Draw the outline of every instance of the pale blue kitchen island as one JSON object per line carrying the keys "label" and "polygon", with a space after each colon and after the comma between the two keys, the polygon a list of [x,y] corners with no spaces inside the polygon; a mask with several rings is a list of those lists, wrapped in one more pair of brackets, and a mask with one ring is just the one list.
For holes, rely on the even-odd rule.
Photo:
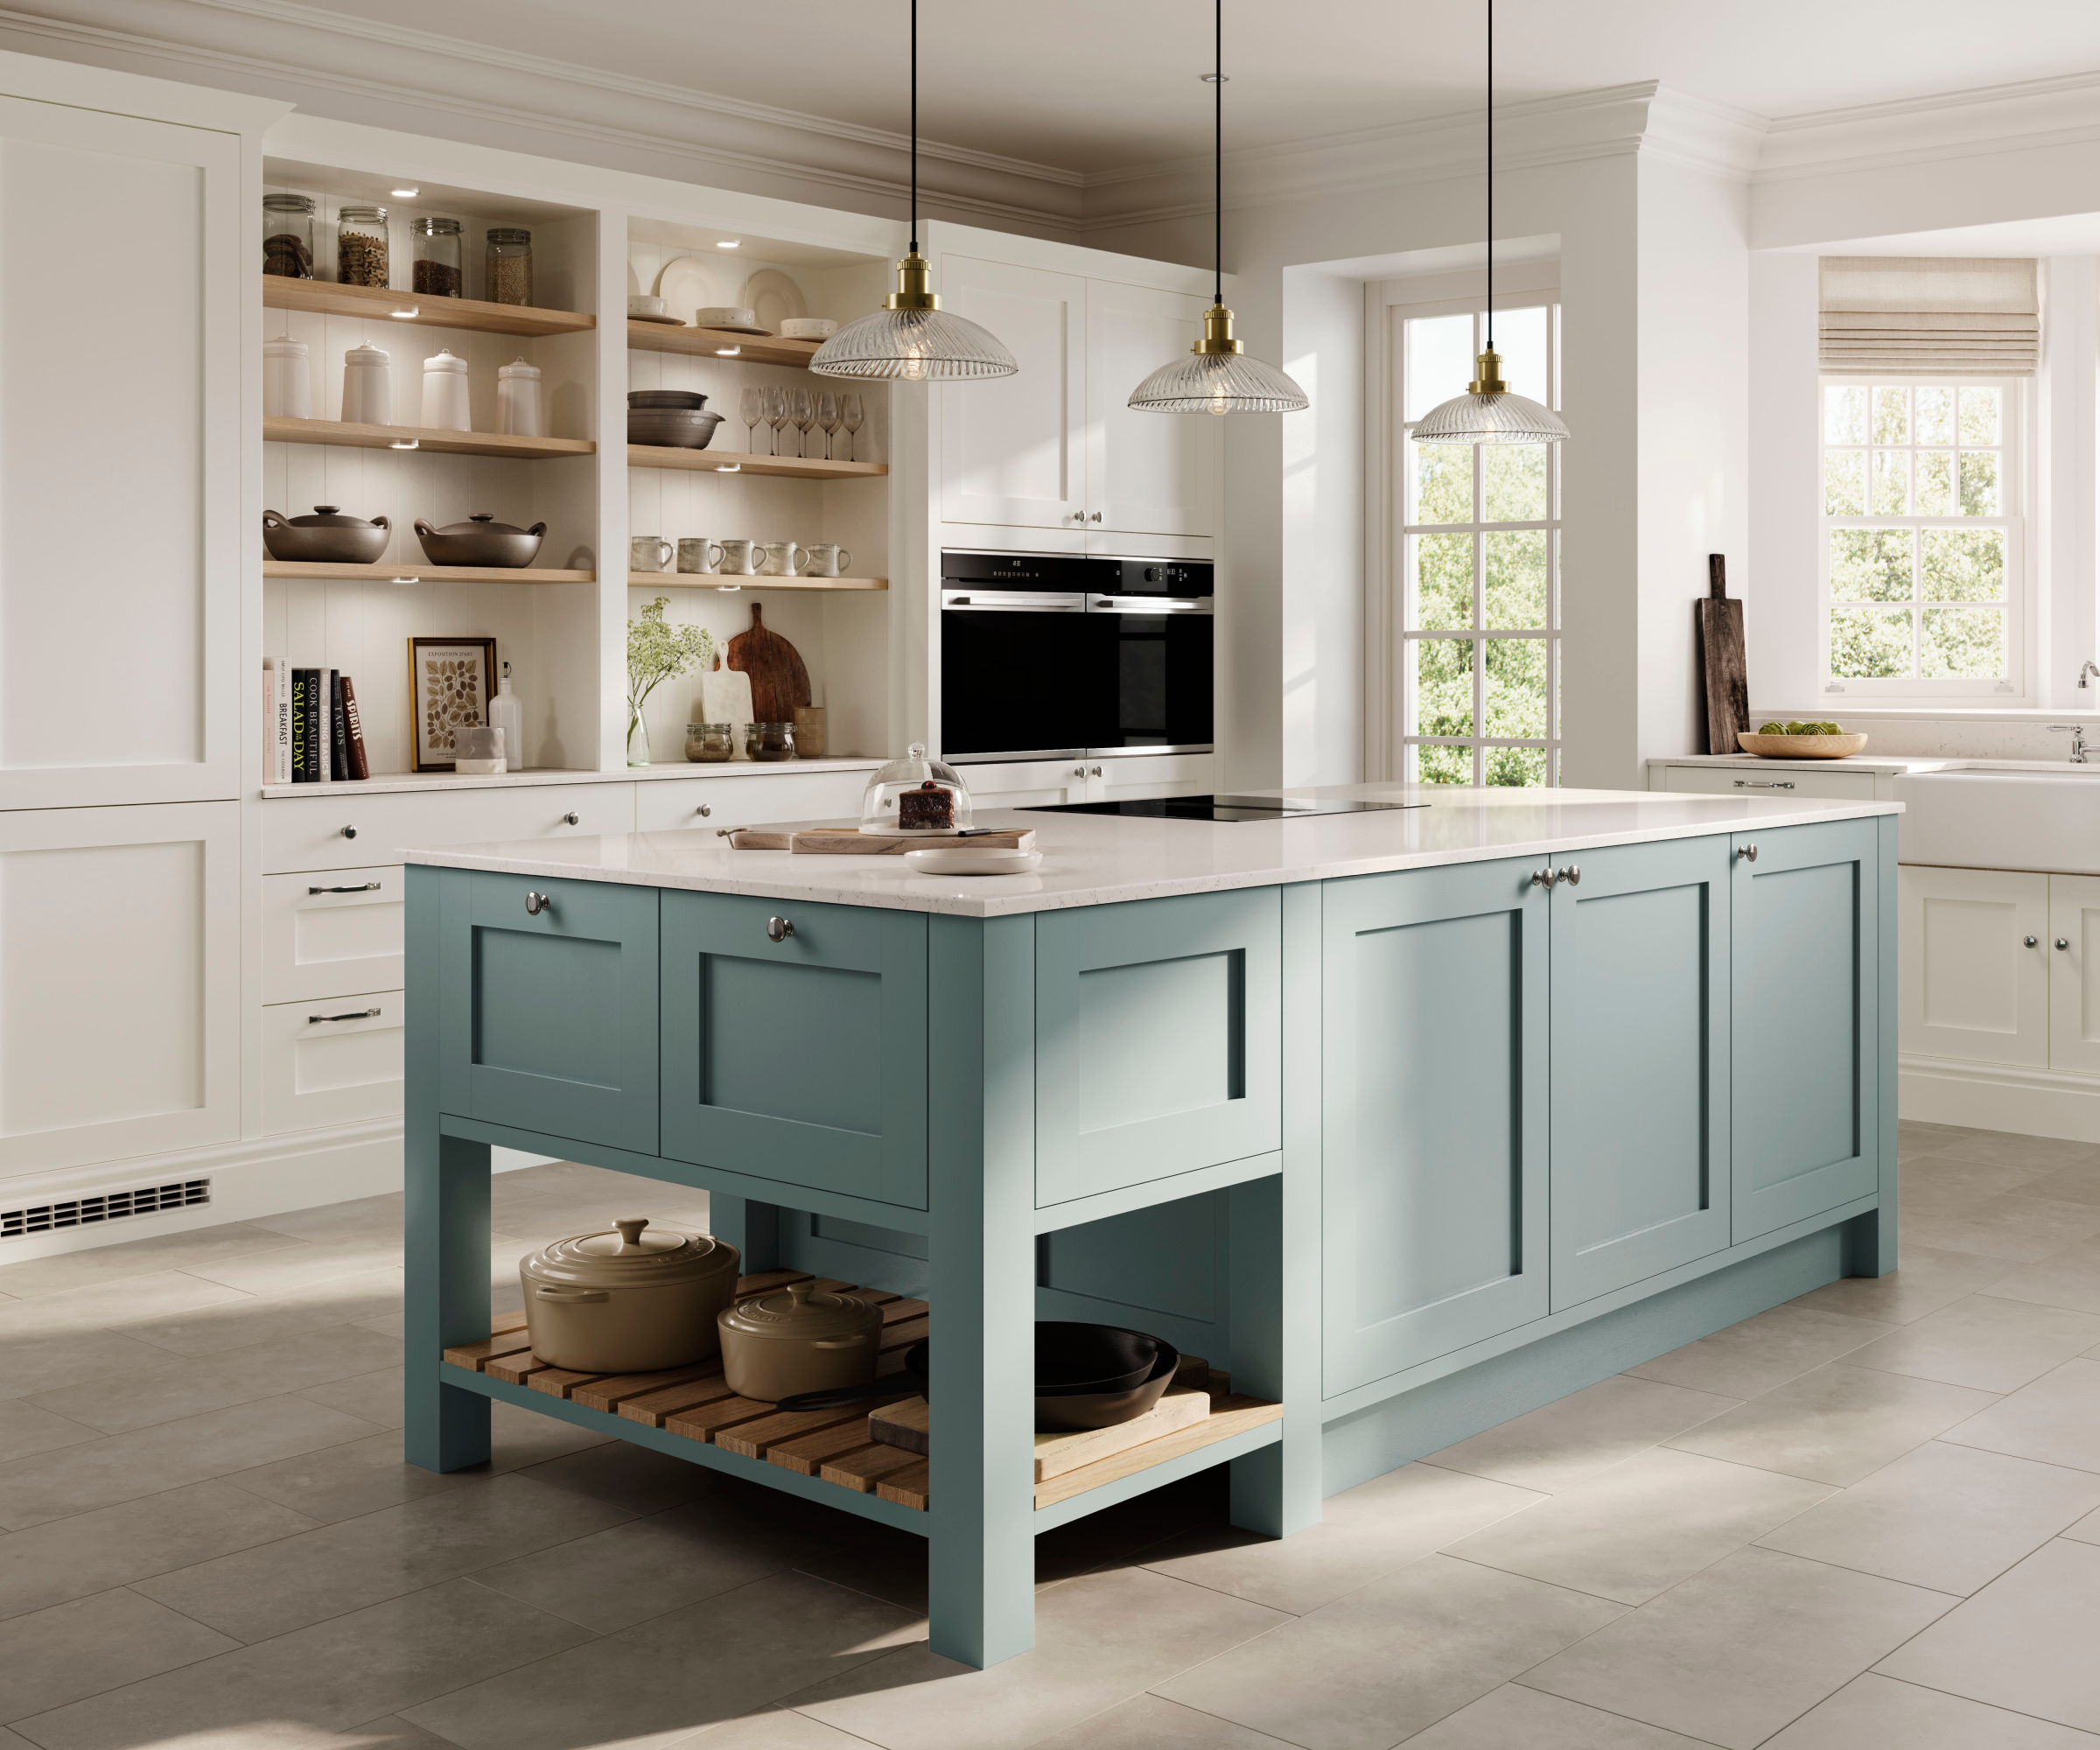
{"label": "pale blue kitchen island", "polygon": [[[993,880],[916,877],[894,859],[731,850],[710,832],[679,832],[409,852],[407,1457],[438,1471],[485,1460],[496,1396],[928,1536],[933,1648],[984,1666],[1032,1645],[1033,1535],[1213,1464],[1230,1463],[1234,1522],[1280,1536],[1317,1522],[1323,1497],[1844,1274],[1883,1274],[1895,1265],[1895,807],[1635,793],[1385,788],[1317,793],[1430,802],[1408,812],[1234,824],[1021,813],[979,817],[1038,830],[1040,871]],[[489,1146],[503,1144],[701,1187],[748,1271],[796,1268],[931,1303],[932,1456],[925,1511],[442,1359],[489,1336]],[[1151,1331],[1228,1372],[1248,1410],[1224,1434],[1042,1505],[1032,1477],[1032,1326],[1038,1317],[1096,1320]]]}

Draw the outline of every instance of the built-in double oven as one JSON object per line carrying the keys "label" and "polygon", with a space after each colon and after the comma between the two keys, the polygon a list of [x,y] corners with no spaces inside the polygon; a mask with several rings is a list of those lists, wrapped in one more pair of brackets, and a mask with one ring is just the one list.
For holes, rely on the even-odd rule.
{"label": "built-in double oven", "polygon": [[943,553],[942,598],[942,751],[946,760],[966,762],[1149,752],[1207,752],[1212,751],[1214,680],[1212,565],[1207,562],[950,550]]}

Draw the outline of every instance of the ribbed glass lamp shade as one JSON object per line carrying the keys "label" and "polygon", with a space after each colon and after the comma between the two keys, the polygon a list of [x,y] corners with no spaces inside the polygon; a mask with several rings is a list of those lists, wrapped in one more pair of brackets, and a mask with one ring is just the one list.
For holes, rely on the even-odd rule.
{"label": "ribbed glass lamp shade", "polygon": [[956,314],[936,308],[885,308],[847,324],[828,338],[811,358],[808,368],[814,374],[838,377],[938,382],[993,378],[1014,374],[1019,368],[1011,354],[985,328]]}
{"label": "ribbed glass lamp shade", "polygon": [[1181,413],[1267,413],[1301,410],[1310,404],[1305,391],[1284,371],[1242,354],[1192,354],[1154,372],[1139,384],[1127,402],[1133,410]]}
{"label": "ribbed glass lamp shade", "polygon": [[1562,442],[1570,434],[1557,414],[1537,402],[1511,392],[1488,394],[1466,394],[1449,399],[1431,410],[1415,426],[1410,436],[1417,444],[1541,444]]}

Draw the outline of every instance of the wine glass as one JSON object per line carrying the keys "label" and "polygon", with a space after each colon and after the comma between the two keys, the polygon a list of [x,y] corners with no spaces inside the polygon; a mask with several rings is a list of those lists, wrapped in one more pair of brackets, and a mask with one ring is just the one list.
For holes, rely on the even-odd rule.
{"label": "wine glass", "polygon": [[763,390],[755,386],[743,388],[739,398],[739,410],[741,418],[747,427],[747,452],[755,453],[755,426],[765,419],[765,399]]}
{"label": "wine glass", "polygon": [[[842,397],[842,424],[849,437],[850,447],[857,451],[857,444],[852,441],[864,422],[864,410],[861,397],[858,394],[849,392]],[[850,456],[848,459],[857,459],[857,456]]]}
{"label": "wine glass", "polygon": [[788,422],[790,415],[788,397],[784,389],[776,386],[766,390],[766,420],[774,431],[771,454],[780,455],[780,434]]}
{"label": "wine glass", "polygon": [[798,457],[806,458],[807,435],[816,420],[815,402],[811,391],[805,388],[798,388],[792,392],[792,422],[798,430]]}
{"label": "wine glass", "polygon": [[825,459],[832,459],[833,436],[839,428],[840,416],[837,396],[835,392],[826,390],[818,396],[816,423],[825,435]]}

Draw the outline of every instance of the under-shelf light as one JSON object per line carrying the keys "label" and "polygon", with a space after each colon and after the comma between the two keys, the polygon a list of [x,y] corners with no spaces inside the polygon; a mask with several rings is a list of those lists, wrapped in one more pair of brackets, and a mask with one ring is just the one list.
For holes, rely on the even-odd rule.
{"label": "under-shelf light", "polygon": [[399,319],[412,319],[419,315],[419,306],[410,306],[404,309],[396,308],[389,312],[390,317]]}
{"label": "under-shelf light", "polygon": [[718,465],[714,471],[718,472],[728,473],[736,473],[741,472],[742,465]]}
{"label": "under-shelf light", "polygon": [[415,439],[394,440],[389,442],[388,448],[398,451],[412,451],[419,448],[420,440]]}
{"label": "under-shelf light", "polygon": [[398,187],[391,190],[390,193],[393,198],[402,199],[414,199],[421,192],[419,187]]}
{"label": "under-shelf light", "polygon": [[719,357],[732,358],[738,356],[742,348],[739,346],[716,349],[715,355]]}
{"label": "under-shelf light", "polygon": [[732,593],[741,592],[742,586],[738,584],[719,584],[715,586],[718,593]]}
{"label": "under-shelf light", "polygon": [[740,247],[740,240],[718,240],[716,247],[722,249],[735,249]]}
{"label": "under-shelf light", "polygon": [[389,580],[396,584],[404,586],[418,584],[420,580],[418,577],[411,575],[405,576],[396,575]]}

